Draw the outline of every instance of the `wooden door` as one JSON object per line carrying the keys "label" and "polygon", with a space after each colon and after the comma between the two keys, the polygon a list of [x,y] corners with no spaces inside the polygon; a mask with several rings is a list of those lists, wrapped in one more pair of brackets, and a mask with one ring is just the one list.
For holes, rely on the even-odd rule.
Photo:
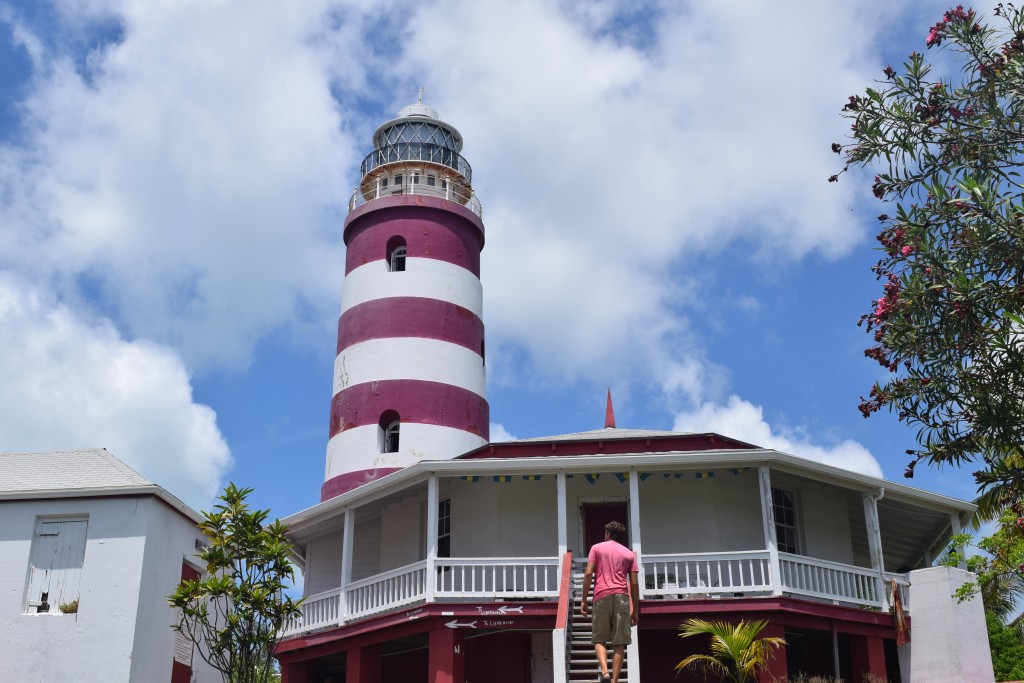
{"label": "wooden door", "polygon": [[595,544],[604,541],[604,526],[611,521],[617,521],[623,524],[627,530],[627,537],[624,545],[629,546],[628,532],[629,528],[628,517],[628,502],[612,502],[607,503],[583,504],[582,509],[584,532],[584,546],[582,559],[586,558],[591,547]]}

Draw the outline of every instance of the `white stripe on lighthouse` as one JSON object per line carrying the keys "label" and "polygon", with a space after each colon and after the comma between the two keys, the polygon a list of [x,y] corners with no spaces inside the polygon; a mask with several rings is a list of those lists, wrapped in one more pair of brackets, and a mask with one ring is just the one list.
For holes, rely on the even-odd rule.
{"label": "white stripe on lighthouse", "polygon": [[482,357],[477,353],[458,344],[434,339],[401,337],[367,340],[346,348],[335,359],[333,395],[348,387],[368,382],[400,379],[428,381],[457,386],[486,398],[486,375]]}
{"label": "white stripe on lighthouse", "polygon": [[[379,468],[404,468],[423,459],[449,459],[485,445],[486,441],[475,434],[451,427],[403,422],[400,428],[400,450],[396,453],[380,453],[380,426],[368,425],[348,429],[332,437],[328,444],[325,480],[350,472]],[[401,448],[402,444],[409,445],[406,449]]]}
{"label": "white stripe on lighthouse", "polygon": [[405,271],[389,273],[385,260],[374,261],[363,265],[347,273],[343,284],[341,314],[359,304],[372,300],[393,297],[413,297],[437,299],[455,304],[467,309],[482,319],[483,315],[482,285],[478,277],[464,268],[441,260],[425,258],[407,258]]}

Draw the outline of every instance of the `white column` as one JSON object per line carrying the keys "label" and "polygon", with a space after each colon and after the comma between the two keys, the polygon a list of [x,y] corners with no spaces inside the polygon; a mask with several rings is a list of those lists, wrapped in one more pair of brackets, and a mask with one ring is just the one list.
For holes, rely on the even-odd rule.
{"label": "white column", "polygon": [[345,623],[348,612],[347,597],[346,593],[348,584],[351,583],[353,558],[355,518],[355,509],[347,508],[344,513],[342,560],[339,600],[339,624]]}
{"label": "white column", "polygon": [[768,465],[758,465],[760,498],[762,512],[762,518],[766,549],[769,554],[769,570],[771,575],[772,593],[777,596],[782,594],[782,578],[777,543],[773,506],[771,480]]}
{"label": "white column", "polygon": [[[951,526],[951,531],[954,536],[963,532],[960,520],[959,514],[954,512],[950,514]],[[967,567],[965,557],[958,565],[959,569],[966,571]]]}
{"label": "white column", "polygon": [[427,484],[427,523],[426,537],[427,541],[426,574],[426,584],[425,589],[427,602],[432,602],[434,598],[436,576],[435,563],[437,557],[438,537],[438,516],[439,494],[438,478],[434,473],[430,473]]}
{"label": "white column", "polygon": [[566,477],[564,472],[560,472],[556,474],[557,533],[558,551],[559,562],[567,551],[567,504]]}
{"label": "white column", "polygon": [[[630,469],[629,474],[631,542],[636,555],[639,568],[639,598],[643,600],[645,585],[643,566],[641,528],[639,486],[639,473],[634,469]],[[640,674],[638,644],[638,626],[631,626],[631,644],[627,646],[626,658],[630,662],[629,671],[629,678],[632,683],[640,683]]]}
{"label": "white column", "polygon": [[882,551],[880,528],[877,507],[877,500],[873,492],[869,491],[862,495],[863,504],[867,530],[867,537],[872,568],[877,572],[880,588],[878,599],[879,606],[883,611],[888,609],[887,589],[884,568],[884,559]]}

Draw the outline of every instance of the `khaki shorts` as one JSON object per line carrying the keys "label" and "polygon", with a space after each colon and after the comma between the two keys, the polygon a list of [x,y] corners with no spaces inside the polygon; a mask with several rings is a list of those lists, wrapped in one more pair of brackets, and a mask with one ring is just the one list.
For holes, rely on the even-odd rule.
{"label": "khaki shorts", "polygon": [[613,594],[599,600],[593,604],[592,621],[592,643],[609,643],[613,645],[631,645],[630,597],[625,594]]}

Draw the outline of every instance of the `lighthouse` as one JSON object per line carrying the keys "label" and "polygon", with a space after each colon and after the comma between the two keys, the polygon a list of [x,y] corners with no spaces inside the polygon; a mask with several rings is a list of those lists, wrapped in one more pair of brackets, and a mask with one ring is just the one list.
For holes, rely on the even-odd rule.
{"label": "lighthouse", "polygon": [[489,408],[487,403],[480,256],[484,241],[482,210],[472,188],[472,169],[461,153],[463,142],[460,133],[424,103],[420,100],[402,109],[395,118],[379,127],[373,136],[373,151],[361,162],[359,186],[352,195],[342,237],[347,249],[333,383],[325,477],[320,500],[326,500],[424,459],[449,459],[488,443]]}

